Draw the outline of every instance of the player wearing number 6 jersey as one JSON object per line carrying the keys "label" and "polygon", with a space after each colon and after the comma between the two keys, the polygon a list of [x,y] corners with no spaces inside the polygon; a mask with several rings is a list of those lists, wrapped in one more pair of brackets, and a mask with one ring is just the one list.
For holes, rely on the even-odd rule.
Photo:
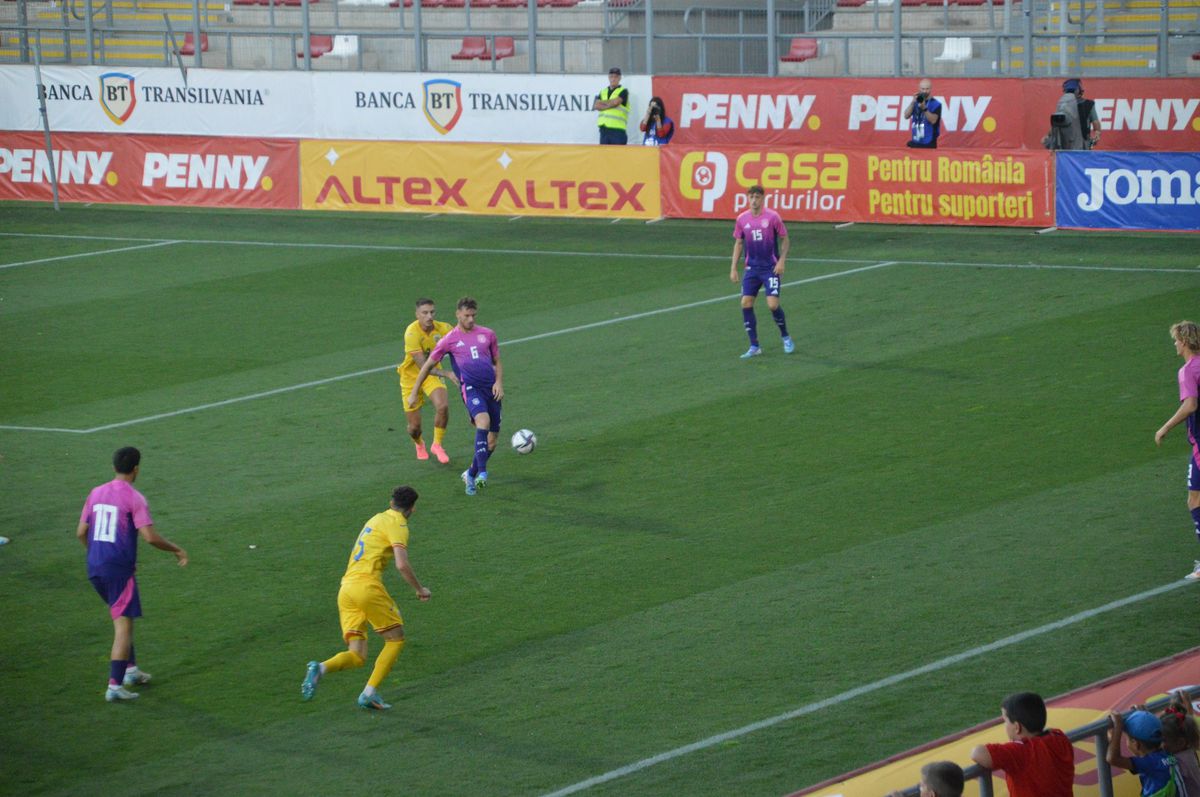
{"label": "player wearing number 6 jersey", "polygon": [[113,458],[115,479],[93,489],[86,500],[76,532],[77,537],[87,550],[87,574],[95,590],[108,605],[114,628],[114,637],[110,660],[110,673],[105,698],[110,702],[136,699],[138,694],[125,687],[147,683],[151,676],[138,668],[133,643],[133,619],[141,616],[140,597],[135,578],[138,536],[157,548],[174,553],[180,566],[188,564],[186,551],[156,533],[145,497],[132,486],[139,473],[140,453],[137,448],[125,447],[115,451]]}
{"label": "player wearing number 6 jersey", "polygon": [[409,537],[408,520],[413,512],[418,495],[412,487],[398,486],[392,492],[389,509],[370,518],[360,532],[353,546],[338,594],[338,607],[342,631],[348,649],[323,662],[309,661],[301,689],[302,700],[308,701],[314,696],[318,682],[327,673],[364,666],[367,650],[366,629],[368,622],[384,639],[384,648],[379,655],[367,684],[357,701],[359,706],[366,709],[385,710],[391,708],[377,692],[377,688],[390,671],[405,644],[403,620],[395,603],[383,585],[382,573],[391,561],[421,601],[427,601],[431,594],[418,580],[409,563],[407,551]]}
{"label": "player wearing number 6 jersey", "polygon": [[767,304],[782,337],[784,353],[791,354],[794,350],[794,343],[788,334],[784,312],[780,306],[779,294],[789,245],[786,229],[778,213],[764,207],[765,195],[762,186],[754,185],[747,190],[749,209],[738,216],[733,234],[734,240],[730,276],[731,282],[738,283],[738,265],[745,250],[745,270],[742,280],[741,304],[744,326],[750,340],[750,347],[741,357],[745,359],[763,354],[757,337],[757,322],[754,310],[755,300],[760,290],[765,288]]}
{"label": "player wearing number 6 jersey", "polygon": [[496,443],[501,424],[501,403],[503,398],[502,371],[496,335],[491,329],[476,325],[477,301],[470,297],[464,297],[456,304],[457,325],[437,343],[415,378],[408,400],[410,406],[414,405],[421,386],[436,363],[449,353],[460,378],[462,396],[475,429],[475,453],[471,466],[461,474],[469,496],[487,484],[487,463]]}

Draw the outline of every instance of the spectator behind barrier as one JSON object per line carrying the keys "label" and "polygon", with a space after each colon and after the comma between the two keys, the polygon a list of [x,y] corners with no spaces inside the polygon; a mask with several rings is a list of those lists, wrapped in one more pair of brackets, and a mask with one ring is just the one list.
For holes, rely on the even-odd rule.
{"label": "spectator behind barrier", "polygon": [[[1161,720],[1146,710],[1135,710],[1126,715],[1114,712],[1109,715],[1112,725],[1109,747],[1106,758],[1110,765],[1120,767],[1137,774],[1141,783],[1143,795],[1160,795],[1164,797],[1180,797],[1186,794],[1175,757],[1163,750],[1163,736]],[[1122,741],[1125,734],[1129,736],[1130,756],[1124,756],[1122,748]]]}
{"label": "spectator behind barrier", "polygon": [[621,86],[622,73],[620,68],[612,67],[608,72],[609,86],[597,93],[592,109],[598,111],[599,141],[600,145],[627,145],[627,125],[630,107],[628,90]]}
{"label": "spectator behind barrier", "polygon": [[1059,729],[1046,730],[1047,711],[1043,699],[1035,693],[1025,692],[1010,695],[1002,702],[1001,717],[1010,743],[979,745],[971,752],[971,758],[982,767],[990,770],[1003,769],[1010,797],[1072,797],[1074,777],[1074,750],[1066,735]]}
{"label": "spectator behind barrier", "polygon": [[[953,762],[949,761],[940,761],[927,764],[922,768],[919,791],[920,797],[960,797],[963,793],[965,780],[962,768]],[[888,797],[901,797],[902,791],[895,791]]]}
{"label": "spectator behind barrier", "polygon": [[675,131],[674,123],[665,110],[663,100],[656,96],[651,99],[645,115],[639,124],[639,129],[644,133],[643,144],[647,146],[662,146],[669,143]]}
{"label": "spectator behind barrier", "polygon": [[1176,758],[1181,777],[1189,795],[1200,795],[1200,731],[1192,714],[1189,696],[1182,689],[1171,694],[1171,703],[1159,714],[1163,732],[1163,748]]}

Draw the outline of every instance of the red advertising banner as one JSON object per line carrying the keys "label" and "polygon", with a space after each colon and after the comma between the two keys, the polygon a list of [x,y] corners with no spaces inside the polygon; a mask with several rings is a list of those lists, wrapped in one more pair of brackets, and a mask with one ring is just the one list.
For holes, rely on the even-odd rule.
{"label": "red advertising banner", "polygon": [[178,136],[83,134],[60,133],[53,136],[53,162],[47,155],[42,134],[8,132],[0,146],[0,199],[49,201],[52,197],[51,162],[58,176],[60,199],[69,202],[86,202],[289,209],[299,208],[297,141],[272,139],[210,138]]}
{"label": "red advertising banner", "polygon": [[[673,146],[903,147],[910,136],[903,114],[917,87],[916,78],[725,78],[655,77],[653,93],[663,98],[669,115],[677,121]],[[1041,149],[1041,140],[1049,128],[1049,118],[1061,94],[1061,79],[939,78],[933,80],[933,95],[943,103],[940,148],[1006,149],[1011,148]],[[1195,151],[1200,149],[1200,98],[1196,97],[1194,79],[1089,79],[1085,80],[1085,98],[1094,100],[1103,130],[1102,149]]]}
{"label": "red advertising banner", "polygon": [[843,222],[847,221],[1012,226],[1052,226],[1054,206],[1053,153],[1021,150],[963,151],[825,149],[802,151],[782,147],[770,150],[754,148],[694,149],[673,144],[661,149],[663,212],[669,217],[733,219],[747,207],[746,188],[757,183],[766,189],[766,205],[778,211],[785,220]]}

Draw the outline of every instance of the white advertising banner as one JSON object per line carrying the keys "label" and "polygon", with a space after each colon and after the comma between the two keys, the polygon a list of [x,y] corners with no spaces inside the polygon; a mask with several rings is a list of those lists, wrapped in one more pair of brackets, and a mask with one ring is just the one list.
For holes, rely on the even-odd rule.
{"label": "white advertising banner", "polygon": [[[163,68],[49,66],[42,69],[47,108],[53,131],[226,136],[235,137],[590,144],[598,141],[597,114],[591,108],[593,97],[607,85],[607,75],[585,76],[385,73],[272,72],[190,69],[186,86],[179,70]],[[33,66],[0,66],[0,130],[41,130]],[[651,78],[630,76],[622,82],[630,90],[630,143],[640,142],[637,124],[650,97]]]}

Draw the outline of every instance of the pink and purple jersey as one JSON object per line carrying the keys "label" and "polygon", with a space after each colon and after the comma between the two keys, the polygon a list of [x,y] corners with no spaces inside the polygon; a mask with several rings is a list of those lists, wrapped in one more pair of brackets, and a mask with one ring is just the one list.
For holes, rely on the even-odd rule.
{"label": "pink and purple jersey", "polygon": [[781,217],[775,211],[764,207],[759,215],[755,216],[749,209],[739,215],[735,223],[734,237],[743,241],[746,269],[760,272],[773,270],[777,260],[779,239],[786,237],[787,233]]}
{"label": "pink and purple jersey", "polygon": [[495,384],[495,362],[498,358],[498,343],[496,335],[491,329],[480,326],[473,327],[468,333],[456,326],[440,340],[430,353],[429,359],[436,363],[449,353],[463,385],[469,384],[476,387],[489,388]]}
{"label": "pink and purple jersey", "polygon": [[[1200,400],[1200,356],[1195,356],[1190,359],[1178,370],[1178,379],[1181,402],[1191,398]],[[1187,418],[1186,425],[1189,442],[1191,443],[1193,459],[1200,468],[1200,425],[1200,407]]]}
{"label": "pink and purple jersey", "polygon": [[89,577],[132,574],[136,567],[138,528],[153,525],[145,497],[128,482],[119,478],[92,489],[81,514],[80,522],[88,525],[87,567]]}

